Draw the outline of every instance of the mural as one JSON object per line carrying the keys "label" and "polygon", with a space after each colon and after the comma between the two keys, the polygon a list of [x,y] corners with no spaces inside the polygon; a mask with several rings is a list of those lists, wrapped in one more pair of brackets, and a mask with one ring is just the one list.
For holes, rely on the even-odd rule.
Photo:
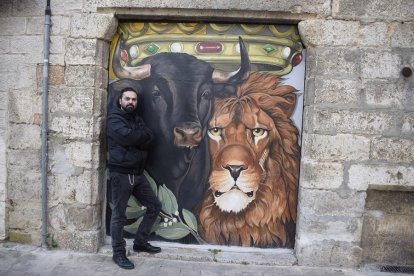
{"label": "mural", "polygon": [[[138,111],[155,135],[155,144],[149,153],[145,174],[163,205],[161,213],[153,228],[155,238],[185,242],[264,247],[292,247],[294,243],[300,151],[300,134],[304,75],[304,65],[302,61],[302,46],[295,26],[182,23],[124,23],[119,26],[118,32],[111,45],[108,104],[112,104],[118,92],[126,87],[137,87],[141,92]],[[129,224],[124,228],[126,232],[135,233],[145,211],[132,196],[127,211]]]}

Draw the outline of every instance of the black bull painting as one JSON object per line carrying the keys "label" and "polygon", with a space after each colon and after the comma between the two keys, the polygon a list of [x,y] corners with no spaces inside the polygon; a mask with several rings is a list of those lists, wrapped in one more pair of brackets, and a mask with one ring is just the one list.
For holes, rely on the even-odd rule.
{"label": "black bull painting", "polygon": [[241,83],[250,71],[250,61],[243,40],[239,38],[241,60],[239,69],[233,72],[226,72],[215,69],[208,63],[188,54],[180,53],[160,53],[146,58],[134,67],[123,67],[120,62],[120,52],[125,43],[121,38],[116,47],[112,65],[114,73],[120,80],[114,82],[109,85],[109,104],[113,103],[120,91],[126,87],[135,87],[140,91],[138,111],[147,125],[155,133],[155,142],[150,151],[145,169],[158,185],[165,185],[176,197],[179,210],[186,209],[192,211],[197,206],[208,187],[208,178],[210,170],[210,160],[206,138],[207,126],[212,110],[212,102],[215,97],[226,97],[234,94],[236,86]]}

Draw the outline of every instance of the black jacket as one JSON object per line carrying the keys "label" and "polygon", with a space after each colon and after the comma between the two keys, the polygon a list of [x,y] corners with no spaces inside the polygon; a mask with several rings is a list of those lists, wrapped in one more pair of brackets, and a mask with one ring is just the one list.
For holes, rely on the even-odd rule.
{"label": "black jacket", "polygon": [[135,113],[128,113],[117,106],[113,104],[108,111],[107,126],[108,152],[109,156],[108,163],[108,171],[132,174],[141,174],[144,168],[147,155],[147,151],[153,139],[153,135],[151,131],[144,123],[141,117],[140,117]]}

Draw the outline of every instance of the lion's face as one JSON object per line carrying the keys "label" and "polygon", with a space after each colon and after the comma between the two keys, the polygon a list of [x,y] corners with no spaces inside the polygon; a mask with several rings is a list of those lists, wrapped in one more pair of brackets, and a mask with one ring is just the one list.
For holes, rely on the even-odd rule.
{"label": "lion's face", "polygon": [[217,100],[215,113],[209,123],[209,131],[208,129],[210,155],[212,158],[212,169],[209,180],[211,192],[213,193],[216,205],[224,212],[232,212],[237,213],[245,209],[256,197],[256,193],[266,176],[266,164],[269,154],[269,143],[273,140],[275,126],[272,119],[256,105],[251,103],[239,102],[237,107],[232,112],[219,100]]}

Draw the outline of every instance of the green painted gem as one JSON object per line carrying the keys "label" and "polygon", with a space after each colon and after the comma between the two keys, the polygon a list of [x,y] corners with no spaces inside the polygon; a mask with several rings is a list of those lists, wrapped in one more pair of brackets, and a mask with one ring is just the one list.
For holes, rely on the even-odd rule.
{"label": "green painted gem", "polygon": [[267,54],[268,52],[268,54],[275,50],[275,49],[272,45],[268,44],[263,47],[264,51],[266,51]]}
{"label": "green painted gem", "polygon": [[160,49],[160,47],[154,43],[150,43],[146,48],[146,52],[147,51],[152,54],[153,54],[157,53]]}

